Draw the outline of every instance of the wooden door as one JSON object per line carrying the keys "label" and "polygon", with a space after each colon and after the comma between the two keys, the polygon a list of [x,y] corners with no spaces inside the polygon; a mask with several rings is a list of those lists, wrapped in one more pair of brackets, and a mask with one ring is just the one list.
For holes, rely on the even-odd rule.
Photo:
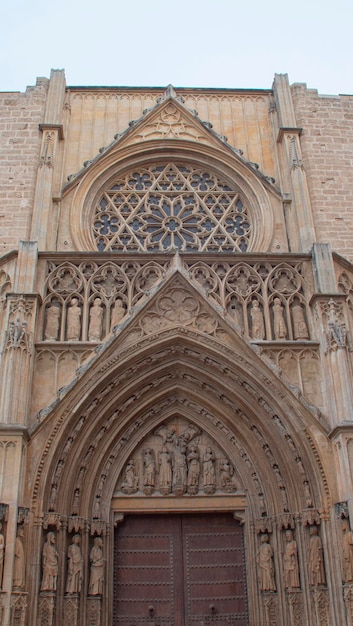
{"label": "wooden door", "polygon": [[124,523],[117,529],[115,539],[114,612],[113,626],[148,624],[152,626],[248,626],[245,564],[242,526],[227,514],[157,515],[126,516]]}

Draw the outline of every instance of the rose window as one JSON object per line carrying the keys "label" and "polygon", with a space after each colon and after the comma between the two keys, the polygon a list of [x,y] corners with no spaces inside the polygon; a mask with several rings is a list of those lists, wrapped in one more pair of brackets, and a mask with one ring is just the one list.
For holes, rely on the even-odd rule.
{"label": "rose window", "polygon": [[214,174],[204,170],[171,163],[134,171],[115,181],[101,196],[95,208],[93,220],[93,232],[96,246],[99,251],[161,251],[177,249],[184,251],[213,251],[245,252],[248,248],[252,230],[249,212],[242,200],[239,192]]}

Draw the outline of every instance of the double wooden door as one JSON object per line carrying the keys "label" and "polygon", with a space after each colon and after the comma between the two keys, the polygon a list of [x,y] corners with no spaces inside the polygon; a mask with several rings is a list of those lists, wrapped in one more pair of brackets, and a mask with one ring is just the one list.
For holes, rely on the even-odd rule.
{"label": "double wooden door", "polygon": [[186,514],[182,515],[128,515],[116,531],[114,562],[114,626],[137,626],[141,624],[156,626],[249,626],[247,602],[245,564],[242,526],[229,514]]}

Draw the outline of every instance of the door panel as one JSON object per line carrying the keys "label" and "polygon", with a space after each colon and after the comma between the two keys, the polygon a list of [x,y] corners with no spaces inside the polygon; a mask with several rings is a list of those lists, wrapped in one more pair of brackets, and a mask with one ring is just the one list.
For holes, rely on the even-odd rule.
{"label": "door panel", "polygon": [[118,528],[115,539],[114,616],[113,626],[147,624],[154,626],[207,626],[248,626],[243,534],[241,526],[228,514],[199,515],[165,515],[127,516],[123,524]]}

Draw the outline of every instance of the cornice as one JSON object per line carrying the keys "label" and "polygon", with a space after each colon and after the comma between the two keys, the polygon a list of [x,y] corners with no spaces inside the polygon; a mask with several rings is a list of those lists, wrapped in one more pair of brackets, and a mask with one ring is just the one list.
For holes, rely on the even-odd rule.
{"label": "cornice", "polygon": [[295,134],[299,136],[300,137],[303,131],[303,129],[302,128],[294,127],[280,127],[278,132],[277,141],[279,143],[280,143],[285,135],[290,134]]}
{"label": "cornice", "polygon": [[50,131],[51,130],[56,130],[58,131],[59,139],[62,140],[64,139],[63,126],[62,124],[61,124],[60,124],[41,123],[40,125],[39,123],[39,128],[42,132],[46,130]]}

